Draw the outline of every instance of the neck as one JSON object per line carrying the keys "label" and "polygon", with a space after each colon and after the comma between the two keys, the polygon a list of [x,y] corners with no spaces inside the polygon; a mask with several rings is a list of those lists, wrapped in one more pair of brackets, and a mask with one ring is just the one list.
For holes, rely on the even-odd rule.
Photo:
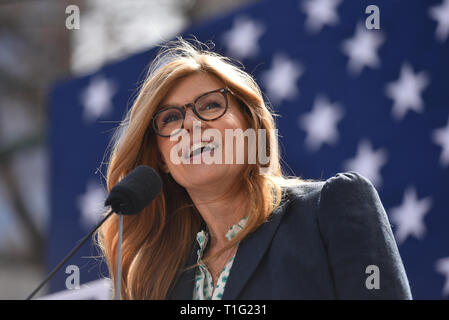
{"label": "neck", "polygon": [[206,190],[188,190],[190,197],[206,223],[209,229],[210,243],[210,248],[214,248],[219,249],[225,246],[229,241],[225,236],[231,226],[237,223],[248,214],[248,209],[247,196],[242,193],[223,199],[217,199],[217,194]]}

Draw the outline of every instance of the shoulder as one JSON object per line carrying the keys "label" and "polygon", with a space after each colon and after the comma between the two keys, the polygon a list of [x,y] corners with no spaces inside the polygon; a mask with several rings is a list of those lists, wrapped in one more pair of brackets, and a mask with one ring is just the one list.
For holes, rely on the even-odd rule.
{"label": "shoulder", "polygon": [[321,197],[327,200],[330,198],[342,198],[361,197],[365,195],[371,195],[374,191],[374,193],[378,193],[372,183],[365,177],[358,173],[354,171],[348,171],[350,172],[338,173],[334,176],[330,178],[325,182],[321,191]]}
{"label": "shoulder", "polygon": [[281,211],[292,212],[297,212],[302,217],[309,219],[317,219],[321,222],[332,223],[340,223],[345,219],[350,218],[368,222],[372,218],[378,220],[379,218],[384,219],[385,212],[377,191],[369,179],[354,171],[340,172],[324,181],[316,180],[305,180],[301,181],[296,185],[284,188],[284,193],[280,208]]}
{"label": "shoulder", "polygon": [[331,241],[338,242],[341,237],[348,237],[353,238],[353,241],[361,241],[370,237],[374,239],[388,238],[393,243],[391,232],[391,228],[388,217],[376,189],[369,179],[354,171],[350,171],[337,174],[326,180],[319,193],[319,198],[317,202],[317,210],[315,215],[322,235],[326,243]]}
{"label": "shoulder", "polygon": [[342,218],[350,218],[359,220],[368,223],[370,219],[385,220],[386,214],[377,191],[371,181],[354,170],[349,172],[339,173],[327,180],[320,191],[319,208],[318,215],[331,220]]}
{"label": "shoulder", "polygon": [[321,202],[326,202],[345,201],[352,198],[361,200],[359,198],[377,193],[377,192],[371,181],[357,172],[352,171],[338,173],[326,180],[302,180],[295,185],[286,187],[284,191],[285,202],[306,201],[316,201],[317,205]]}

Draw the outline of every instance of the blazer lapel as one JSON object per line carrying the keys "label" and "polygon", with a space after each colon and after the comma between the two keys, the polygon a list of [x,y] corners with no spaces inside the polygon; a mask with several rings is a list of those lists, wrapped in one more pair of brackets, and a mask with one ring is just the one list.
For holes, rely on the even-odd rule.
{"label": "blazer lapel", "polygon": [[[262,224],[259,228],[240,243],[233,263],[229,277],[227,281],[222,300],[235,300],[238,296],[254,271],[268,248],[285,212],[285,208],[290,199],[286,199],[280,206],[275,209],[266,223]],[[176,283],[169,297],[172,300],[192,300],[193,296],[193,291],[195,283],[195,269],[190,269],[183,272]],[[199,245],[197,241],[194,241],[194,245],[187,266],[191,266],[197,263],[197,252]],[[206,224],[202,223],[202,228],[207,228]]]}
{"label": "blazer lapel", "polygon": [[222,299],[225,300],[235,300],[257,267],[269,246],[273,237],[276,232],[285,211],[285,206],[288,201],[287,201],[273,211],[268,221],[260,226],[259,228],[240,243],[231,270],[229,277],[226,284]]}

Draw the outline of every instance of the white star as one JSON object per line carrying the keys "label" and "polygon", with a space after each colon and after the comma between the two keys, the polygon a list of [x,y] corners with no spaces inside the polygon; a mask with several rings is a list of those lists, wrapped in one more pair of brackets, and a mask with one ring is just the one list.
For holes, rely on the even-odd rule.
{"label": "white star", "polygon": [[400,78],[395,82],[389,83],[386,87],[386,95],[394,100],[392,111],[392,115],[395,120],[402,120],[408,111],[409,109],[419,113],[424,112],[424,104],[421,96],[422,92],[428,85],[430,80],[425,72],[422,72],[415,74],[411,66],[407,63],[403,63],[401,69]]}
{"label": "white star", "polygon": [[117,87],[115,83],[101,75],[99,75],[94,77],[80,95],[80,99],[83,106],[84,110],[83,114],[85,122],[90,123],[95,122],[98,118],[111,112],[113,108],[112,98],[117,91]]}
{"label": "white star", "polygon": [[298,126],[305,130],[307,132],[307,136],[305,142],[308,149],[313,152],[318,150],[324,142],[334,146],[338,140],[338,136],[337,124],[343,117],[344,112],[338,103],[331,104],[326,96],[318,96],[315,100],[314,106],[312,111],[298,118]]}
{"label": "white star", "polygon": [[282,54],[276,54],[273,58],[272,67],[261,75],[261,79],[267,89],[267,92],[271,100],[279,105],[284,99],[294,99],[299,93],[296,83],[298,79],[304,72],[302,65],[298,62],[289,58]]}
{"label": "white star", "polygon": [[391,221],[395,224],[397,224],[397,228],[395,234],[398,244],[401,244],[411,235],[418,239],[422,239],[426,232],[426,228],[423,219],[430,209],[432,202],[431,196],[420,200],[417,199],[416,191],[414,187],[409,187],[405,190],[402,204],[399,206],[389,210]]}
{"label": "white star", "polygon": [[444,296],[449,295],[449,257],[447,257],[438,260],[435,265],[435,268],[437,271],[445,276],[445,283],[442,291],[442,295]]}
{"label": "white star", "polygon": [[260,23],[258,23],[253,20],[243,16],[239,16],[235,18],[232,29],[223,34],[222,38],[227,48],[227,53],[234,58],[241,59],[257,55],[259,51],[258,43],[259,39],[265,31],[265,27]]}
{"label": "white star", "polygon": [[104,202],[106,198],[106,193],[104,189],[95,182],[89,180],[87,187],[86,193],[78,197],[77,204],[81,214],[80,219],[80,224],[87,229],[91,227],[98,222],[104,209]]}
{"label": "white star", "polygon": [[320,32],[323,26],[326,25],[335,26],[339,21],[339,17],[337,13],[337,6],[340,4],[341,0],[308,0],[301,3],[300,7],[307,16],[305,23],[306,27],[310,32],[315,33]]}
{"label": "white star", "polygon": [[342,51],[349,57],[348,66],[348,71],[355,75],[359,75],[365,66],[373,68],[378,68],[381,63],[379,58],[377,52],[380,47],[384,42],[384,36],[379,31],[373,30],[367,30],[366,27],[359,23],[356,28],[356,33],[353,38],[345,40],[342,45]]}
{"label": "white star", "polygon": [[449,0],[445,0],[438,6],[434,6],[429,9],[429,13],[430,17],[437,21],[438,25],[436,31],[436,37],[440,42],[444,42],[447,40],[449,33]]}
{"label": "white star", "polygon": [[441,155],[440,158],[440,164],[444,167],[448,166],[449,164],[449,118],[446,127],[439,128],[434,130],[432,133],[432,139],[434,143],[440,145],[442,149]]}
{"label": "white star", "polygon": [[342,166],[348,171],[356,171],[367,178],[378,188],[382,183],[382,177],[380,173],[381,167],[387,162],[388,152],[384,149],[379,149],[376,151],[373,150],[371,143],[367,140],[362,140],[358,146],[357,155],[352,159],[346,160]]}

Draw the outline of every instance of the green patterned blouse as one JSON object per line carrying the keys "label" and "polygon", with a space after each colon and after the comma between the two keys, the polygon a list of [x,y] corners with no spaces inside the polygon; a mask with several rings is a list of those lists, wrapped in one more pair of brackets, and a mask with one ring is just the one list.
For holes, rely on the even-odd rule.
{"label": "green patterned blouse", "polygon": [[[213,287],[213,279],[208,269],[201,261],[204,251],[207,246],[209,235],[207,231],[202,230],[197,233],[196,239],[199,245],[199,248],[197,252],[198,257],[197,262],[200,266],[196,268],[195,275],[195,283],[193,297],[194,300],[221,300],[230,271],[236,254],[232,256],[223,269],[218,279],[215,289]],[[249,216],[247,216],[231,227],[225,235],[228,240],[233,239],[239,231],[243,228]]]}

